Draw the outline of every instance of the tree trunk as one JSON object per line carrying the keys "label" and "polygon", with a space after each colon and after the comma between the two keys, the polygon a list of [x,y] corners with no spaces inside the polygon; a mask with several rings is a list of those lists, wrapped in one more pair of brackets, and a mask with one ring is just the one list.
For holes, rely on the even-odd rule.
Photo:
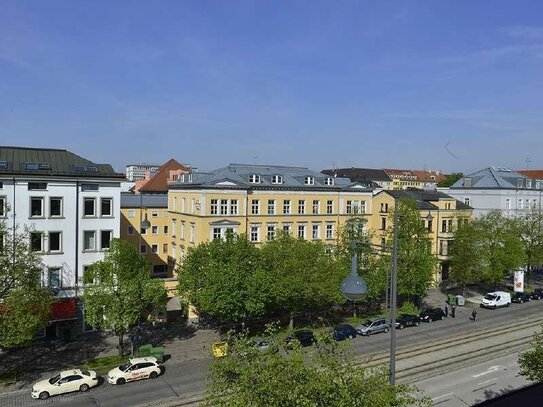
{"label": "tree trunk", "polygon": [[294,312],[291,312],[290,315],[289,327],[291,330],[294,329]]}
{"label": "tree trunk", "polygon": [[124,354],[124,332],[122,331],[118,333],[119,342],[118,346],[119,352],[119,356],[123,356]]}

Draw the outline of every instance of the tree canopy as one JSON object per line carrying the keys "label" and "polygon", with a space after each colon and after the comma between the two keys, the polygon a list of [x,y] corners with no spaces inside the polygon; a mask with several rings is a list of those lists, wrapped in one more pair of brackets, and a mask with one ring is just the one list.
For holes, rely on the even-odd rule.
{"label": "tree canopy", "polygon": [[531,349],[530,349],[519,355],[518,363],[520,367],[520,374],[527,377],[527,379],[538,382],[543,382],[543,336],[541,332],[534,335]]}
{"label": "tree canopy", "polygon": [[464,174],[460,172],[456,173],[453,173],[447,176],[447,178],[443,180],[438,182],[437,186],[440,187],[449,187],[451,186],[464,176]]}

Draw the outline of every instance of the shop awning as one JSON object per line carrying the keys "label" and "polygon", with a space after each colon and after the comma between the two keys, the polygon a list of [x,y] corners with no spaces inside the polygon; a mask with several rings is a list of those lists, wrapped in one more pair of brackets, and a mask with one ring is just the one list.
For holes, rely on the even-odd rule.
{"label": "shop awning", "polygon": [[73,320],[77,319],[77,308],[76,299],[63,299],[52,304],[51,309],[50,316],[51,322],[61,321],[68,320]]}

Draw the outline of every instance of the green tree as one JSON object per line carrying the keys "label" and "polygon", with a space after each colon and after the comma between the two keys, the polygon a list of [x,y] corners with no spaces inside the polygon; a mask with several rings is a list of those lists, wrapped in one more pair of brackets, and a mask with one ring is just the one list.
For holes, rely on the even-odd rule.
{"label": "green tree", "polygon": [[447,178],[439,182],[438,182],[437,186],[440,187],[449,187],[451,186],[464,176],[464,174],[460,172],[458,173],[453,173],[447,176]]}
{"label": "green tree", "polygon": [[524,250],[527,268],[528,272],[543,265],[543,215],[539,209],[532,209],[531,211],[514,219],[512,223],[515,227],[516,233],[522,243]]}
{"label": "green tree", "polygon": [[4,220],[0,220],[0,348],[11,348],[24,345],[32,341],[38,328],[45,326],[49,320],[51,297],[49,289],[42,286],[42,271],[41,258],[37,253],[30,250],[28,231],[19,232],[17,226],[9,227]]}
{"label": "green tree", "polygon": [[224,321],[233,322],[238,322],[248,318],[263,315],[269,302],[270,290],[266,285],[267,281],[260,268],[260,252],[245,236],[228,233],[225,239],[215,239],[209,242],[202,243],[193,248],[189,248],[188,253],[178,271],[178,289],[197,310]]}
{"label": "green tree", "polygon": [[326,246],[320,240],[316,242],[294,238],[285,233],[280,233],[275,239],[265,243],[261,249],[263,275],[267,280],[271,289],[273,303],[272,307],[276,310],[289,312],[291,319],[291,328],[294,323],[294,315],[305,310],[344,302],[339,290],[341,282],[348,272],[348,268],[343,268],[327,250]]}
{"label": "green tree", "polygon": [[482,234],[477,222],[460,223],[454,232],[454,243],[449,253],[452,266],[450,272],[450,276],[451,280],[460,285],[464,291],[466,285],[480,280],[482,265],[481,250]]}
{"label": "green tree", "polygon": [[151,313],[155,307],[164,306],[167,298],[165,287],[161,281],[150,277],[150,266],[146,259],[140,256],[134,247],[127,242],[117,239],[112,239],[110,247],[103,260],[93,263],[85,273],[85,287],[83,291],[83,295],[85,310],[85,319],[88,324],[98,328],[114,330],[119,339],[119,354],[124,355],[124,336],[130,328],[138,322],[144,312]]}
{"label": "green tree", "polygon": [[[419,299],[424,296],[433,282],[433,275],[437,265],[437,258],[431,251],[431,238],[422,218],[417,203],[414,199],[402,199],[397,199],[397,204],[391,214],[387,243],[389,247],[393,247],[393,227],[394,211],[398,210],[398,253],[397,270],[398,294],[405,296],[412,300],[417,304]],[[391,253],[384,256],[386,269],[391,266]]]}
{"label": "green tree", "polygon": [[504,278],[507,273],[524,265],[526,257],[521,239],[516,232],[515,221],[504,217],[501,212],[496,210],[482,216],[474,221],[481,237],[479,246],[480,250],[481,264],[480,276],[482,280],[490,284],[498,285],[502,283]]}
{"label": "green tree", "polygon": [[520,374],[527,377],[530,380],[538,382],[543,382],[543,337],[541,332],[534,335],[531,349],[519,355],[518,363],[520,367]]}
{"label": "green tree", "polygon": [[300,346],[295,346],[286,354],[282,348],[282,344],[276,335],[267,335],[265,339],[271,346],[265,351],[261,351],[250,345],[246,336],[231,337],[228,356],[211,361],[206,398],[204,405],[224,407],[293,407],[297,406],[376,407],[429,406],[432,402],[414,387],[406,385],[391,386],[388,382],[387,370],[384,366],[374,367],[367,367],[363,364],[356,364],[351,351],[346,345],[335,342],[329,333],[319,336],[312,352],[308,353],[303,351]]}

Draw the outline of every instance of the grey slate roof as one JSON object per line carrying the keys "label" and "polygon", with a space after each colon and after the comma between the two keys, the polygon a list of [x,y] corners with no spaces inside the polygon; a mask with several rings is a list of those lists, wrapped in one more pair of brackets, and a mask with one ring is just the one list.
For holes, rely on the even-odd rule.
{"label": "grey slate roof", "polygon": [[[414,199],[417,203],[418,209],[423,210],[438,210],[437,206],[431,203],[439,200],[440,199],[455,199],[452,197],[442,192],[433,190],[392,190],[388,191],[383,191],[379,193],[386,193],[397,199]],[[473,209],[470,206],[460,201],[456,200],[456,209],[461,210]]]}
{"label": "grey slate roof", "polygon": [[392,180],[388,174],[382,169],[360,168],[356,168],[352,167],[350,168],[328,169],[323,170],[322,173],[334,176],[346,177],[353,181],[363,182],[378,181],[392,182]]}
{"label": "grey slate roof", "polygon": [[107,178],[125,179],[124,175],[115,172],[110,164],[98,164],[86,159],[66,150],[60,149],[35,148],[0,146],[0,175],[26,175],[49,176]]}
{"label": "grey slate roof", "polygon": [[[508,169],[502,168],[490,167],[465,176],[460,179],[449,188],[454,189],[462,189],[466,188],[483,189],[522,189],[517,186],[518,179],[523,181],[523,190],[526,186],[525,180],[529,178],[524,175]],[[466,185],[466,178],[471,179],[471,187]]]}
{"label": "grey slate roof", "polygon": [[167,194],[140,194],[126,193],[122,192],[121,195],[121,208],[168,208],[168,198]]}
{"label": "grey slate roof", "polygon": [[[328,190],[335,191],[348,189],[351,190],[358,185],[364,186],[359,190],[366,191],[373,189],[371,184],[353,183],[348,178],[338,177],[332,177],[328,175],[316,172],[304,167],[278,166],[235,164],[230,164],[227,166],[207,173],[201,172],[192,172],[192,182],[188,182],[185,176],[185,183],[181,180],[168,186],[171,189],[193,187],[219,188],[264,189],[283,189]],[[283,184],[272,184],[272,176],[277,175],[283,176]],[[257,184],[248,182],[251,175],[260,175],[260,183]],[[305,185],[305,177],[313,177],[315,181],[315,185]],[[325,180],[331,177],[334,181],[334,185],[326,185]],[[221,183],[230,183],[234,185],[216,185]]]}

